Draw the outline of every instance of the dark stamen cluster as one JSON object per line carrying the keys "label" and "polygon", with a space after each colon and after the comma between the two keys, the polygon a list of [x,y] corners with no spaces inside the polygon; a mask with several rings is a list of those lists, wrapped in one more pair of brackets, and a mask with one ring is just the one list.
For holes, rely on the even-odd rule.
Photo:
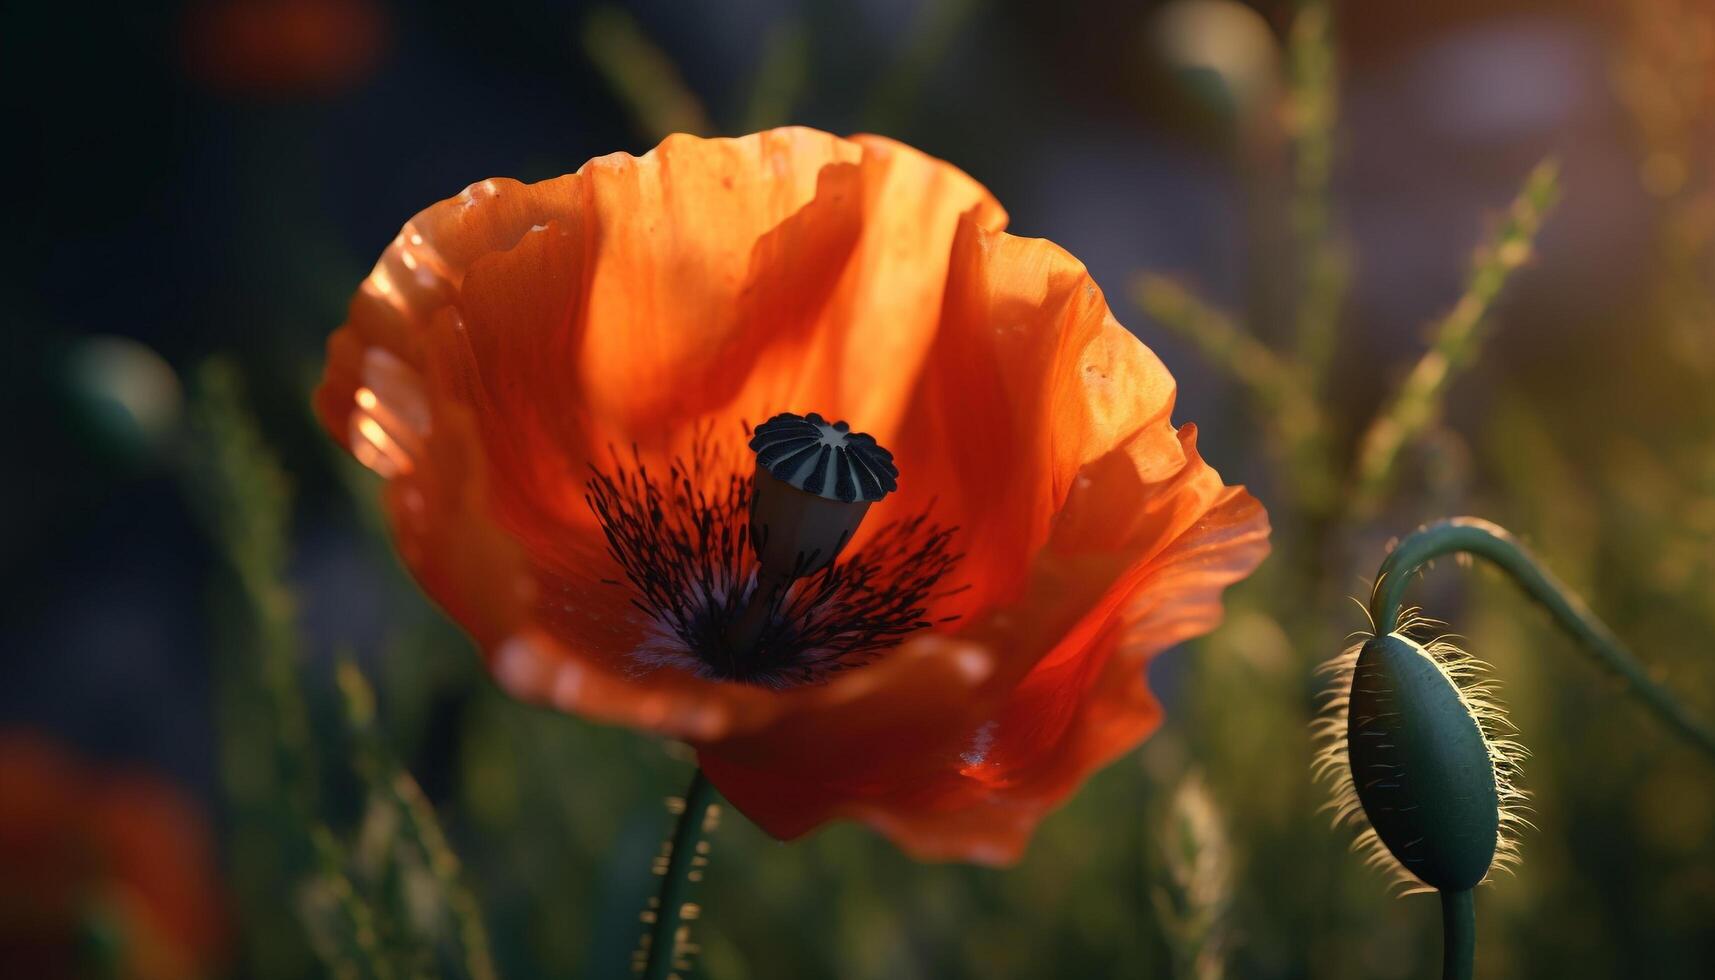
{"label": "dark stamen cluster", "polygon": [[666,630],[668,642],[684,647],[654,659],[681,663],[706,677],[781,688],[825,680],[833,673],[867,664],[912,632],[934,625],[926,619],[928,601],[960,590],[933,591],[962,556],[951,551],[954,529],[932,524],[927,513],[885,524],[860,552],[798,581],[774,600],[767,623],[752,650],[731,649],[725,637],[755,585],[757,561],[749,543],[748,514],[753,478],[739,472],[714,449],[706,432],[693,442],[689,459],[674,458],[663,480],[633,451],[629,466],[615,454],[612,474],[595,469],[585,498],[601,524],[610,552],[635,590],[633,604]]}

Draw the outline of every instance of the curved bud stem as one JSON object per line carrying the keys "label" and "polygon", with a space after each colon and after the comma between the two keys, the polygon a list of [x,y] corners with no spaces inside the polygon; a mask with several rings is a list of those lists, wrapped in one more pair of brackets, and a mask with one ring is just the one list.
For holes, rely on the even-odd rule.
{"label": "curved bud stem", "polygon": [[1397,630],[1403,607],[1403,595],[1415,571],[1436,558],[1460,553],[1482,558],[1504,571],[1525,593],[1549,612],[1557,624],[1581,643],[1602,665],[1622,679],[1635,695],[1679,735],[1715,757],[1715,729],[1689,713],[1666,688],[1651,679],[1642,664],[1572,591],[1556,579],[1504,528],[1477,518],[1456,516],[1426,525],[1404,538],[1382,563],[1369,608],[1378,636]]}
{"label": "curved bud stem", "polygon": [[1442,980],[1470,980],[1474,974],[1475,928],[1474,896],[1472,889],[1456,890],[1441,889],[1439,893],[1442,907],[1444,946]]}

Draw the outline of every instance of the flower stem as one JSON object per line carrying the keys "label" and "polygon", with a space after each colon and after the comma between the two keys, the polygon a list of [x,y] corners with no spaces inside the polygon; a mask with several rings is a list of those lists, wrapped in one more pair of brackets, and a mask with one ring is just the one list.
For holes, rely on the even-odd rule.
{"label": "flower stem", "polygon": [[1442,980],[1471,980],[1474,971],[1475,927],[1474,895],[1471,889],[1456,891],[1443,889],[1439,893],[1441,899],[1444,942]]}
{"label": "flower stem", "polygon": [[1642,664],[1575,594],[1553,576],[1505,529],[1478,518],[1458,517],[1427,524],[1402,540],[1383,562],[1369,608],[1379,636],[1398,629],[1404,592],[1414,572],[1435,558],[1460,553],[1482,558],[1501,569],[1529,596],[1545,608],[1558,625],[1580,642],[1601,664],[1624,681],[1630,691],[1678,735],[1715,757],[1715,729],[1689,713],[1670,691],[1650,678]]}
{"label": "flower stem", "polygon": [[684,954],[689,953],[687,921],[696,917],[695,907],[686,901],[689,883],[701,877],[701,867],[706,865],[704,839],[718,821],[717,793],[699,767],[685,793],[673,836],[666,849],[665,862],[653,914],[651,930],[646,940],[642,976],[647,980],[663,980],[677,975],[674,971],[688,967]]}

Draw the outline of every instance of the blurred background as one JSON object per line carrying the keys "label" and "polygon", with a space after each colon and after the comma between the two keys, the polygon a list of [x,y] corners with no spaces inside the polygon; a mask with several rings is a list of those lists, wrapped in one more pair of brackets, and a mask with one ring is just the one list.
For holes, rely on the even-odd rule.
{"label": "blurred background", "polygon": [[[1320,663],[1340,650],[1388,541],[1436,515],[1478,513],[1518,531],[1704,717],[1715,716],[1715,207],[1715,8],[1702,0],[1450,0],[1444,4],[1113,0],[747,0],[602,4],[524,0],[212,0],[111,5],[9,2],[0,36],[11,176],[0,276],[8,350],[0,365],[14,462],[0,481],[0,726],[22,750],[0,756],[0,958],[52,975],[338,976],[368,941],[410,975],[624,976],[653,879],[646,873],[690,766],[673,746],[512,704],[489,684],[466,640],[417,594],[379,530],[371,479],[336,453],[307,410],[324,343],[368,266],[411,214],[489,175],[542,180],[610,151],[642,152],[671,130],[733,135],[787,122],[896,137],[965,168],[1006,204],[1015,234],[1053,238],[1088,264],[1118,315],[1173,371],[1208,460],[1269,505],[1277,549],[1260,574],[1230,592],[1227,624],[1151,668],[1168,722],[1047,822],[1022,864],[1006,872],[912,863],[869,831],[844,825],[780,846],[735,816],[719,829],[696,932],[699,976],[736,977],[1423,977],[1436,969],[1440,923],[1433,898],[1393,899],[1329,828],[1307,766]],[[1520,873],[1479,893],[1480,976],[1703,977],[1715,959],[1715,771],[1638,710],[1498,578],[1445,567],[1415,593],[1495,668],[1532,756],[1524,772],[1537,809]],[[46,856],[111,846],[103,793],[120,782],[147,786],[194,858],[142,861],[96,915]]]}

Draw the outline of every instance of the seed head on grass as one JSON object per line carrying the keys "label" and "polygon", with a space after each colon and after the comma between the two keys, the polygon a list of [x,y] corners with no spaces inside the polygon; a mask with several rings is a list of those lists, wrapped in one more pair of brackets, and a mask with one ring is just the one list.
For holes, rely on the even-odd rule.
{"label": "seed head on grass", "polygon": [[1185,776],[1168,802],[1159,827],[1157,885],[1151,890],[1156,914],[1175,963],[1174,975],[1202,980],[1219,980],[1225,973],[1225,957],[1229,934],[1228,919],[1232,904],[1232,850],[1220,808],[1197,772]]}

